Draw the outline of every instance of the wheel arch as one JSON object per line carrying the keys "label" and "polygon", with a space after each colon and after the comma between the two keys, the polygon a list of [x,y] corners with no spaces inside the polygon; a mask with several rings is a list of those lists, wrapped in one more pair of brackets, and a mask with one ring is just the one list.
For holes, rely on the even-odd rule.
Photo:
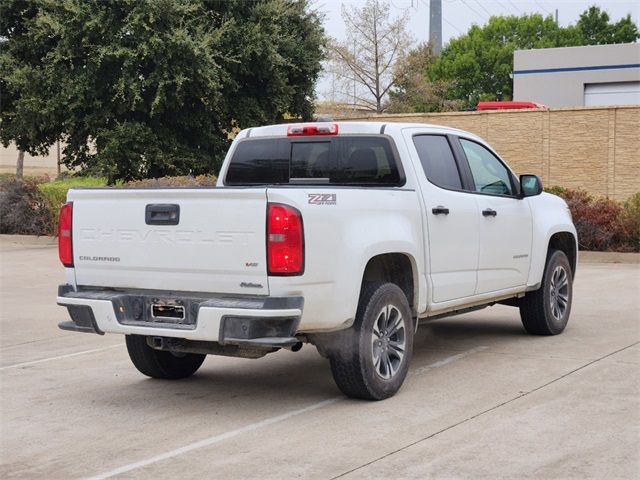
{"label": "wheel arch", "polygon": [[417,265],[414,257],[408,253],[396,252],[390,252],[386,253],[378,254],[369,259],[363,271],[359,297],[368,285],[375,282],[387,281],[396,284],[405,294],[414,316],[417,315],[419,298],[419,286]]}
{"label": "wheel arch", "polygon": [[572,274],[575,277],[577,265],[577,252],[578,250],[576,238],[572,232],[566,231],[561,231],[553,234],[549,239],[547,250],[547,254],[551,249],[563,251],[567,257],[571,266]]}
{"label": "wheel arch", "polygon": [[526,290],[529,291],[536,290],[540,285],[550,249],[557,249],[563,251],[567,256],[570,263],[573,276],[575,276],[578,262],[578,251],[577,234],[573,225],[569,223],[560,223],[547,230],[536,239],[536,235],[534,232],[534,238],[531,257],[531,263]]}

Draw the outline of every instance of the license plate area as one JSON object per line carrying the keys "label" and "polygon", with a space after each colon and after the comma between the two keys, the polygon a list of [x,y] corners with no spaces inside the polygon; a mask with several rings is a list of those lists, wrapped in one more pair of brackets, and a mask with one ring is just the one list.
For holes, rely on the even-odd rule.
{"label": "license plate area", "polygon": [[123,295],[113,299],[114,306],[119,323],[126,325],[144,326],[151,327],[185,329],[194,329],[196,325],[198,309],[203,299],[189,298],[162,298],[144,295]]}
{"label": "license plate area", "polygon": [[185,307],[181,305],[164,304],[156,303],[152,303],[151,306],[151,314],[152,318],[157,319],[163,321],[180,321],[185,319]]}

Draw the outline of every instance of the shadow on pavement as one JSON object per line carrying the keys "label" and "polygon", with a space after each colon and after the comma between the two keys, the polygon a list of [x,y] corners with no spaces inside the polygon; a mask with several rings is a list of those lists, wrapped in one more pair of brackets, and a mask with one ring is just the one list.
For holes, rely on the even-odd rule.
{"label": "shadow on pavement", "polygon": [[[97,386],[92,402],[105,403],[130,410],[178,408],[182,405],[188,405],[190,409],[243,408],[264,407],[265,402],[292,403],[321,401],[341,394],[333,382],[329,362],[318,354],[314,346],[306,345],[300,353],[281,351],[256,360],[234,359],[209,356],[199,371],[191,378],[178,381],[148,379],[137,372],[132,365],[124,367],[129,369],[121,380],[127,384],[116,387],[109,381]],[[457,318],[439,320],[423,325],[418,329],[414,351],[413,365],[422,365],[440,361],[461,351],[484,345],[507,342],[511,339],[523,340],[528,337],[517,320],[490,320]]]}

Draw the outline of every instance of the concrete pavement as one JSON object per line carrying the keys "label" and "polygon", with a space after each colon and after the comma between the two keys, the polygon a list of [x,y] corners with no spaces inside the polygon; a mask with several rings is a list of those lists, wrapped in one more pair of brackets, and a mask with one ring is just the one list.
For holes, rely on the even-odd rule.
{"label": "concrete pavement", "polygon": [[282,351],[258,360],[209,357],[194,378],[178,382],[150,380],[138,373],[129,361],[122,337],[61,332],[56,325],[67,313],[55,304],[56,286],[64,280],[54,245],[1,241],[0,348],[0,477],[5,478],[281,478],[286,477],[327,478],[639,478],[640,468],[640,264],[581,264],[575,286],[575,301],[569,326],[561,336],[542,338],[525,335],[515,308],[500,306],[426,324],[418,330],[411,373],[399,395],[377,404],[347,399],[334,386],[327,362],[309,345],[297,353]]}

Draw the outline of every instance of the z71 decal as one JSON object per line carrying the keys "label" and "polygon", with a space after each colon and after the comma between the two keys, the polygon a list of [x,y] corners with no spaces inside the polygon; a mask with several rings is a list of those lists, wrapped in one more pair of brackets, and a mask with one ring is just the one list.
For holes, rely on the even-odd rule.
{"label": "z71 decal", "polygon": [[308,194],[308,203],[316,205],[336,205],[337,201],[337,194],[331,194],[320,193],[316,194]]}

